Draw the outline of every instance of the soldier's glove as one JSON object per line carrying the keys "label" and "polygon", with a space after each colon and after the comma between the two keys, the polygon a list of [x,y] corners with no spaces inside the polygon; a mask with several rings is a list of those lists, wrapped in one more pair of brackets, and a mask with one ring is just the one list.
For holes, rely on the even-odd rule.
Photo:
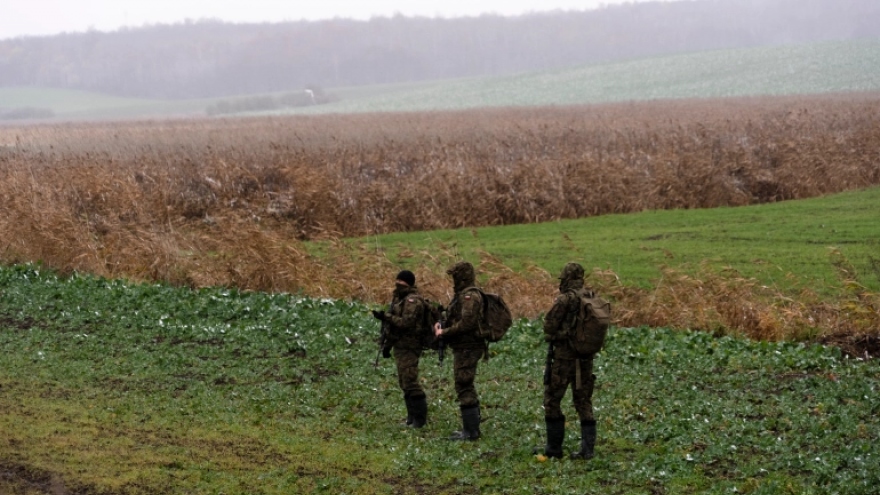
{"label": "soldier's glove", "polygon": [[372,313],[375,318],[379,320],[384,322],[386,317],[385,311],[382,311],[372,310]]}
{"label": "soldier's glove", "polygon": [[383,359],[384,358],[390,358],[391,356],[391,347],[383,347],[382,352]]}

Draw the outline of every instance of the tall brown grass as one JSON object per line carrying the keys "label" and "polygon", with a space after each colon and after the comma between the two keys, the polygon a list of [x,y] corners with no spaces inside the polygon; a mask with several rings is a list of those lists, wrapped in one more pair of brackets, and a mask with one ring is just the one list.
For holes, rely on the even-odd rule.
{"label": "tall brown grass", "polygon": [[[230,285],[247,289],[294,292],[377,301],[387,298],[388,278],[394,267],[382,254],[332,241],[325,257],[309,256],[300,242],[392,232],[510,224],[665,208],[703,208],[803,198],[880,184],[880,94],[662,102],[579,107],[483,110],[466,112],[63,124],[0,128],[0,258],[7,263],[38,260],[55,269],[195,286]],[[853,325],[810,302],[791,303],[733,274],[705,272],[699,279],[669,272],[652,292],[617,286],[613,274],[593,274],[616,299],[622,325],[668,325],[738,333],[772,339],[807,335],[825,321],[831,333],[858,331]],[[537,316],[554,292],[552,276],[537,269],[516,274],[488,253],[478,263],[490,287],[505,293],[519,315]],[[421,268],[423,289],[440,299],[449,294],[444,268],[455,259],[454,253],[440,251],[423,255],[435,261]]]}

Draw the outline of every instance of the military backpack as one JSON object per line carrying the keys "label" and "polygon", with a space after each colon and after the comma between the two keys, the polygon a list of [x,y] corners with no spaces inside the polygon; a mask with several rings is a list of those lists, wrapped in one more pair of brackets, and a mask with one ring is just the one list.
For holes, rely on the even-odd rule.
{"label": "military backpack", "polygon": [[489,342],[497,342],[502,339],[512,325],[512,315],[507,305],[501,296],[497,294],[484,292],[480,289],[475,287],[468,290],[475,290],[480,293],[483,305],[482,319],[478,328],[477,336]]}
{"label": "military backpack", "polygon": [[588,289],[583,289],[576,291],[571,291],[579,298],[578,311],[568,332],[568,340],[574,351],[582,355],[588,355],[597,353],[602,349],[611,320],[611,304]]}

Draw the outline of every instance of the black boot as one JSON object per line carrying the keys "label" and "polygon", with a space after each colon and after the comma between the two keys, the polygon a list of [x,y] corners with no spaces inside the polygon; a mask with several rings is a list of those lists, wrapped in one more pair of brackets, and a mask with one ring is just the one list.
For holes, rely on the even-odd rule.
{"label": "black boot", "polygon": [[413,422],[413,401],[410,397],[406,396],[404,397],[407,414],[405,421],[406,426],[411,426]]}
{"label": "black boot", "polygon": [[427,419],[428,408],[425,396],[422,396],[410,399],[411,409],[410,407],[412,421],[410,426],[414,428],[421,428],[425,426]]}
{"label": "black boot", "polygon": [[571,453],[571,459],[577,459],[588,460],[594,458],[594,448],[596,440],[596,420],[581,420],[581,436],[580,451]]}
{"label": "black boot", "polygon": [[463,428],[462,431],[455,432],[448,438],[451,440],[461,440],[474,441],[481,437],[480,426],[481,419],[479,405],[475,406],[461,406],[461,412]]}
{"label": "black boot", "polygon": [[[543,454],[547,457],[560,458],[563,456],[562,445],[565,434],[565,417],[555,418],[545,417],[546,428],[547,432],[547,441],[546,445],[543,449]],[[541,447],[536,447],[533,451],[534,455],[541,453]]]}

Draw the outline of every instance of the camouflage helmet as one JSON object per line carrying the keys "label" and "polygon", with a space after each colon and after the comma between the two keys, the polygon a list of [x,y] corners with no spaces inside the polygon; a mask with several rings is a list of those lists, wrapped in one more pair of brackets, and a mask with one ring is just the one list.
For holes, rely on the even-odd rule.
{"label": "camouflage helmet", "polygon": [[446,272],[447,274],[452,276],[453,280],[456,282],[456,286],[464,284],[471,285],[475,282],[475,272],[474,267],[470,262],[464,261],[460,261],[449,268]]}
{"label": "camouflage helmet", "polygon": [[558,278],[561,280],[574,280],[583,279],[585,275],[584,267],[578,263],[572,262],[568,262],[564,267],[561,274]]}
{"label": "camouflage helmet", "polygon": [[584,285],[584,278],[585,274],[584,269],[579,263],[570,262],[565,265],[559,278],[560,281],[559,288],[562,293],[570,290],[576,290],[581,289]]}

